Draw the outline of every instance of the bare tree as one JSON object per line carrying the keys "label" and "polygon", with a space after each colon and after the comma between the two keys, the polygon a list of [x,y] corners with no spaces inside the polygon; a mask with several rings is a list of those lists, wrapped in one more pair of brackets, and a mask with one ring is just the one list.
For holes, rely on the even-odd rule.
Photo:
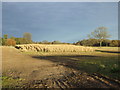
{"label": "bare tree", "polygon": [[32,36],[31,33],[26,32],[26,33],[23,34],[23,38],[24,38],[31,41]]}
{"label": "bare tree", "polygon": [[110,37],[112,35],[109,35],[109,34],[106,27],[98,27],[97,29],[92,32],[90,32],[92,33],[87,36],[90,38],[95,38],[100,40],[100,46],[101,48],[102,44],[103,39],[106,39]]}

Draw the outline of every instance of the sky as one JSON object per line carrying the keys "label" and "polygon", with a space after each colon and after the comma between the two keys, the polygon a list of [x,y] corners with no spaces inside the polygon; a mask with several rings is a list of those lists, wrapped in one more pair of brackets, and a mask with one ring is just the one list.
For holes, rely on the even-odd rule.
{"label": "sky", "polygon": [[11,36],[18,37],[22,37],[24,32],[28,32],[32,34],[32,40],[35,41],[41,41],[45,40],[50,41],[58,40],[62,42],[66,42],[71,43],[76,42],[83,39],[87,39],[87,35],[93,31],[97,28],[103,26],[108,28],[108,32],[112,35],[110,39],[118,39],[118,3],[116,2],[3,2],[2,5],[2,34],[8,34],[10,38]]}

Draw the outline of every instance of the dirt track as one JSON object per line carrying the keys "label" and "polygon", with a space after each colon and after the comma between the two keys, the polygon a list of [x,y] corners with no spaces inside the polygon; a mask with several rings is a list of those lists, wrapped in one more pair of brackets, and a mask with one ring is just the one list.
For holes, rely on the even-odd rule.
{"label": "dirt track", "polygon": [[[46,60],[41,59],[41,60],[36,58],[32,58],[32,57],[22,53],[16,49],[14,48],[7,47],[3,47],[2,50],[2,66],[3,75],[5,76],[9,76],[13,78],[21,78],[25,80],[20,87],[31,88],[101,88],[118,87],[115,85],[107,84],[101,81],[95,77],[87,74],[88,73],[82,73],[79,71],[75,70],[71,68],[66,67],[57,63]],[[18,85],[17,87],[19,87]]]}

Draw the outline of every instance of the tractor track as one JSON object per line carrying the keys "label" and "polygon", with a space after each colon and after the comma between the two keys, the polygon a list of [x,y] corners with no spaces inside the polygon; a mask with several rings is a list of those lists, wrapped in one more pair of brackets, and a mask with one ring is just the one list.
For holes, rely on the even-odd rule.
{"label": "tractor track", "polygon": [[112,79],[108,77],[104,76],[103,75],[94,73],[95,74],[91,75],[94,79],[98,80],[102,83],[103,83],[108,86],[112,88],[120,88],[119,85],[120,85],[120,81]]}
{"label": "tractor track", "polygon": [[[31,83],[26,83],[26,85],[24,85],[28,87],[23,87],[24,88],[60,88],[61,90],[65,88],[85,88],[83,87],[90,88],[94,88],[95,86],[93,85],[97,85],[97,88],[116,88],[116,89],[120,88],[119,83],[120,85],[120,83],[115,81],[115,80],[112,79],[112,80],[106,77],[99,74],[100,75],[96,74],[90,75],[86,73],[74,72],[72,72],[72,73],[68,75],[61,78],[55,79],[57,78],[48,78],[44,80],[36,80],[29,82]],[[86,81],[85,82],[83,78],[80,77],[83,76],[84,76],[91,79],[87,80],[86,78]],[[92,78],[92,81],[100,82],[98,84],[94,82],[94,83],[91,82],[90,84],[90,82]]]}

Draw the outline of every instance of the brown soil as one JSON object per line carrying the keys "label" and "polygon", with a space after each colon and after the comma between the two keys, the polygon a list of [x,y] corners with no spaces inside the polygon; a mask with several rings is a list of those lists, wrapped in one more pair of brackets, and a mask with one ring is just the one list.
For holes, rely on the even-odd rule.
{"label": "brown soil", "polygon": [[86,73],[81,72],[72,68],[67,67],[63,65],[59,64],[58,63],[43,59],[32,58],[32,57],[26,54],[21,53],[20,51],[12,47],[2,47],[2,72],[3,76],[9,76],[15,79],[17,78],[21,78],[25,81],[23,83],[22,81],[22,86],[17,86],[15,87],[33,88],[109,88],[120,87],[116,84],[114,84],[114,85],[105,79],[102,80],[93,75],[90,75]]}

